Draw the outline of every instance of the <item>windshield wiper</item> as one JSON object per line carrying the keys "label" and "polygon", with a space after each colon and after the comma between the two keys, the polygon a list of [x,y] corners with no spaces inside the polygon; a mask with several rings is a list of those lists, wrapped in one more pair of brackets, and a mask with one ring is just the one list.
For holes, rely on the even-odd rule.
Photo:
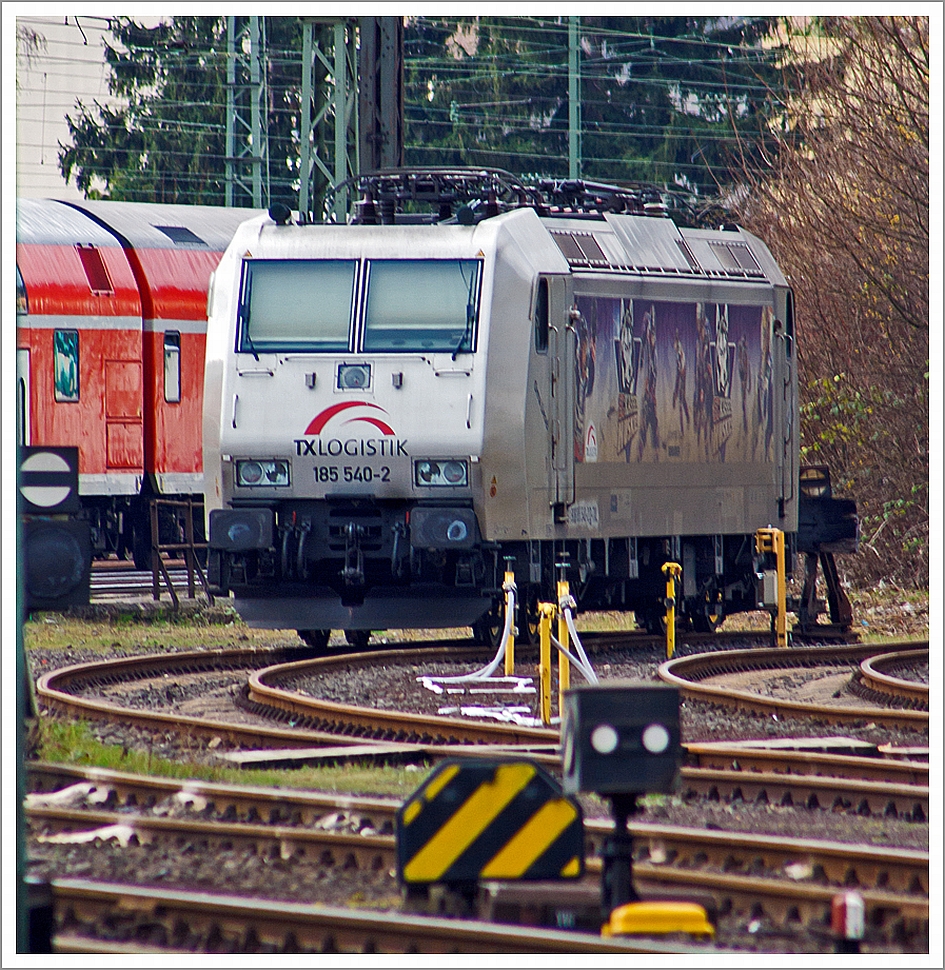
{"label": "windshield wiper", "polygon": [[469,303],[466,309],[466,324],[464,332],[452,354],[452,360],[455,361],[464,344],[467,344],[467,351],[471,353],[471,340],[473,327],[475,316],[475,308]]}
{"label": "windshield wiper", "polygon": [[257,362],[259,362],[259,357],[249,332],[249,322],[248,318],[251,292],[252,286],[252,275],[251,272],[247,274],[245,285],[243,298],[241,302],[239,313],[240,324],[242,329],[242,335],[241,350],[242,344],[246,344]]}
{"label": "windshield wiper", "polygon": [[[468,288],[468,294],[466,310],[466,322],[464,331],[452,354],[452,360],[455,361],[464,344],[467,344],[467,350],[471,353],[472,334],[475,320],[474,290],[477,277],[475,270],[471,275]],[[462,263],[460,263],[460,270],[462,273]]]}

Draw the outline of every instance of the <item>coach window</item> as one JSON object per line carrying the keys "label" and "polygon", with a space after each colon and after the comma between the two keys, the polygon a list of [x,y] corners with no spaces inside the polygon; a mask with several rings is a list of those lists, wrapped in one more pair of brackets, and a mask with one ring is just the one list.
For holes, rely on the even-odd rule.
{"label": "coach window", "polygon": [[77,244],[76,248],[91,291],[96,296],[110,296],[115,292],[102,256],[98,248],[94,245]]}
{"label": "coach window", "polygon": [[534,330],[535,348],[538,353],[546,353],[548,349],[549,333],[549,309],[548,280],[543,278],[539,280],[536,296],[534,319]]}
{"label": "coach window", "polygon": [[364,350],[375,352],[449,352],[455,355],[475,351],[481,262],[473,259],[450,260],[372,260],[369,265],[365,317]]}
{"label": "coach window", "polygon": [[243,266],[237,351],[242,353],[277,352],[327,352],[348,351],[357,264],[355,260],[245,260]]}
{"label": "coach window", "polygon": [[55,402],[77,402],[79,398],[79,335],[77,330],[53,330],[54,384]]}
{"label": "coach window", "polygon": [[16,316],[28,315],[28,298],[25,284],[18,266],[16,269]]}
{"label": "coach window", "polygon": [[181,399],[181,339],[180,332],[174,331],[169,331],[164,334],[164,395],[166,403],[179,403]]}

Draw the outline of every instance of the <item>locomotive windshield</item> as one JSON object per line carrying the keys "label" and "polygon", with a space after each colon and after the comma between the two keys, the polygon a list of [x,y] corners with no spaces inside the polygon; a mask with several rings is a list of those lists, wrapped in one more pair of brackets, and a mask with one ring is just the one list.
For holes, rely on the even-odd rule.
{"label": "locomotive windshield", "polygon": [[468,353],[474,351],[481,262],[469,259],[450,260],[372,260],[369,264],[363,350],[377,352],[439,352]]}
{"label": "locomotive windshield", "polygon": [[349,349],[349,336],[358,261],[350,260],[245,260],[244,264],[240,304],[239,351],[247,353],[286,351],[313,352],[345,351]]}

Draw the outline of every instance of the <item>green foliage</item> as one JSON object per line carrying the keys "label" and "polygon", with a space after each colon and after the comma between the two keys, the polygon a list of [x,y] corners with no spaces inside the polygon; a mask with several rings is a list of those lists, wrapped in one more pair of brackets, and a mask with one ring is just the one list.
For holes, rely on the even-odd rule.
{"label": "green foliage", "polygon": [[[777,49],[760,43],[772,28],[775,18],[583,17],[579,18],[583,177],[603,181],[651,181],[708,195],[729,181],[731,151],[737,135],[753,144],[765,127],[757,120],[769,110]],[[406,158],[411,165],[493,165],[514,172],[565,178],[568,173],[568,18],[492,17],[433,18],[409,18],[406,33]]]}
{"label": "green foliage", "polygon": [[[66,116],[72,143],[60,146],[59,165],[65,180],[72,180],[87,197],[101,196],[119,200],[221,205],[225,202],[227,79],[227,17],[175,17],[148,29],[127,16],[112,20],[113,44],[105,43],[109,93],[123,100],[120,107],[77,103],[77,114]],[[274,199],[297,194],[300,60],[301,43],[298,18],[265,18],[269,24],[267,78],[268,169],[265,180]],[[238,130],[237,154],[249,147],[247,130]],[[248,85],[248,79],[236,72],[237,85]]]}
{"label": "green foliage", "polygon": [[[643,180],[711,196],[729,182],[735,142],[752,153],[766,127],[759,122],[771,110],[777,48],[763,42],[775,18],[581,17],[579,29],[584,178],[609,182]],[[222,204],[226,195],[226,17],[175,17],[148,29],[127,16],[112,20],[112,42],[106,45],[109,93],[121,100],[119,106],[78,103],[68,120],[71,141],[60,147],[60,171],[86,195],[141,201]],[[500,17],[408,18],[405,27],[405,158],[410,165],[477,165],[505,168],[515,174],[568,175],[568,18]],[[301,25],[297,17],[265,17],[268,160],[265,201],[298,198],[301,108]],[[237,86],[247,118],[250,78],[238,57]],[[250,151],[246,129],[239,129],[236,155]],[[316,143],[327,137],[324,124],[315,133]]]}

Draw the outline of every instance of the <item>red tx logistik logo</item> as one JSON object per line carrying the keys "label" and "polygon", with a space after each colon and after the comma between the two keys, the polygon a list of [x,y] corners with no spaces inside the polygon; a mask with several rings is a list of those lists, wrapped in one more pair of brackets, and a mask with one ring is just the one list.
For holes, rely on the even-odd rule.
{"label": "red tx logistik logo", "polygon": [[[333,417],[351,408],[360,407],[376,408],[386,414],[387,412],[378,405],[371,402],[353,400],[336,404],[325,409],[313,418],[303,434],[308,435],[320,435],[327,424]],[[395,432],[387,423],[379,418],[368,415],[360,415],[348,419],[343,424],[349,424],[357,422],[365,422],[375,426],[386,436],[394,436]]]}
{"label": "red tx logistik logo", "polygon": [[407,455],[406,441],[396,438],[396,433],[385,420],[372,414],[357,414],[346,418],[340,424],[345,425],[364,423],[375,427],[384,437],[380,438],[353,438],[343,439],[339,437],[323,438],[322,433],[332,419],[354,408],[369,408],[387,414],[385,410],[372,402],[361,400],[350,400],[330,406],[315,416],[303,433],[314,438],[295,439],[296,453],[300,456],[312,455],[317,456],[382,456]]}

